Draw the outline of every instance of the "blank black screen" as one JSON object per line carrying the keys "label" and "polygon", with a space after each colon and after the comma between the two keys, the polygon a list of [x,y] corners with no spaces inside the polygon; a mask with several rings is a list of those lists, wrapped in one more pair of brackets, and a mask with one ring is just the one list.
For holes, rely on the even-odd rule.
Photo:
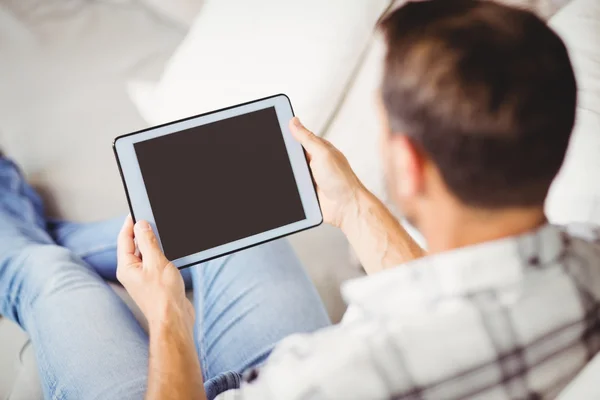
{"label": "blank black screen", "polygon": [[156,224],[166,256],[171,260],[186,256],[226,243],[305,219],[305,215],[274,107],[258,111],[141,142],[134,145]]}

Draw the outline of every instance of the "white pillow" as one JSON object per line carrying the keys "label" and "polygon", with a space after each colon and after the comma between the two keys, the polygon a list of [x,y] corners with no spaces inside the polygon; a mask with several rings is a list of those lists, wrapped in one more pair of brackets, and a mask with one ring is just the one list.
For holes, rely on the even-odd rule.
{"label": "white pillow", "polygon": [[527,9],[535,13],[540,17],[544,19],[547,19],[555,13],[559,8],[563,4],[559,2],[565,2],[570,0],[499,0],[499,2],[508,5],[522,8]]}
{"label": "white pillow", "polygon": [[553,184],[546,206],[547,214],[552,222],[563,223],[578,221],[600,223],[600,47],[600,2],[596,0],[574,0],[551,19],[550,24],[566,43],[574,66],[578,84],[578,105],[576,125],[563,168]]}
{"label": "white pillow", "polygon": [[377,20],[389,5],[390,0],[252,0],[218,0],[205,3],[190,32],[171,60],[161,80],[156,86],[137,83],[130,84],[130,94],[145,119],[152,124],[158,124],[278,93],[285,93],[290,97],[296,114],[310,127],[317,132],[323,132],[334,112],[372,36]]}

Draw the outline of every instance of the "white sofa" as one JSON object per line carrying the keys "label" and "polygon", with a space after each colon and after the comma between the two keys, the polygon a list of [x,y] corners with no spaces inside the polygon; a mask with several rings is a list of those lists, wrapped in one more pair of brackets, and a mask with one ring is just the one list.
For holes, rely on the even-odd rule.
{"label": "white sofa", "polygon": [[[126,205],[110,147],[113,136],[147,126],[149,121],[172,118],[173,114],[158,112],[163,100],[178,93],[164,88],[168,79],[180,79],[170,58],[182,41],[189,47],[187,19],[176,18],[178,13],[163,14],[151,6],[162,2],[158,0],[86,2],[82,0],[65,0],[45,3],[29,0],[0,5],[0,37],[11,39],[0,43],[0,53],[7,62],[0,63],[0,146],[22,165],[29,178],[43,193],[52,214],[79,220],[94,220],[126,212]],[[551,217],[557,221],[590,220],[600,223],[600,207],[595,206],[595,196],[600,194],[600,189],[580,186],[574,183],[573,175],[579,175],[583,166],[595,165],[594,171],[600,171],[593,150],[600,150],[597,136],[600,126],[600,89],[597,66],[600,58],[596,44],[595,53],[589,51],[589,30],[597,29],[599,12],[595,11],[596,19],[583,18],[581,12],[598,6],[597,0],[573,0],[577,5],[572,4],[555,17],[555,26],[568,41],[578,68],[578,78],[583,85],[584,99],[572,150],[548,207]],[[385,199],[385,193],[377,145],[377,119],[374,102],[383,45],[374,37],[360,55],[344,58],[354,63],[344,70],[348,77],[338,82],[338,95],[328,97],[325,105],[331,112],[308,117],[310,126],[317,129],[345,152],[359,175],[375,193]],[[335,229],[323,227],[291,237],[292,242],[319,290],[333,319],[338,319],[345,308],[337,291],[340,282],[361,272],[351,263],[346,242]],[[42,398],[32,347],[27,337],[16,325],[0,317],[0,399],[22,400]],[[542,2],[545,16],[553,12],[549,2]],[[311,112],[309,106],[318,93],[306,100],[307,114]],[[112,285],[125,300],[129,301],[122,288]],[[145,83],[158,81],[166,65],[167,70],[157,86]],[[202,7],[196,22],[204,16]],[[174,59],[182,58],[180,48]],[[219,0],[204,0],[209,4]]]}

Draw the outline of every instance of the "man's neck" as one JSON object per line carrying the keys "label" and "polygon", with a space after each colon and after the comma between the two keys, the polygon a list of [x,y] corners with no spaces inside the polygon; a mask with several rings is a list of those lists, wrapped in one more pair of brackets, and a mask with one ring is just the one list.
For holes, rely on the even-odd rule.
{"label": "man's neck", "polygon": [[472,245],[527,233],[540,227],[547,221],[542,207],[506,209],[502,210],[475,210],[463,207],[458,207],[453,210],[442,210],[436,215],[432,215],[423,223],[422,232],[428,241],[428,252],[432,254]]}

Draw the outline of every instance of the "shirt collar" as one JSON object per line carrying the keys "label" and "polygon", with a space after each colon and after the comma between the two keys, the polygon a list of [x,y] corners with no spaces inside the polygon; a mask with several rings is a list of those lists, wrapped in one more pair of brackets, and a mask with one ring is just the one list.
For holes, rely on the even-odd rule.
{"label": "shirt collar", "polygon": [[538,268],[554,263],[564,252],[569,237],[560,227],[547,224],[534,231],[526,234],[483,243],[425,257],[367,277],[352,280],[345,283],[342,288],[342,293],[348,305],[354,305],[370,313],[384,314],[413,313],[422,311],[423,307],[429,307],[443,299],[454,299],[466,296],[471,293],[488,290],[501,290],[512,287],[520,282],[527,268]]}

